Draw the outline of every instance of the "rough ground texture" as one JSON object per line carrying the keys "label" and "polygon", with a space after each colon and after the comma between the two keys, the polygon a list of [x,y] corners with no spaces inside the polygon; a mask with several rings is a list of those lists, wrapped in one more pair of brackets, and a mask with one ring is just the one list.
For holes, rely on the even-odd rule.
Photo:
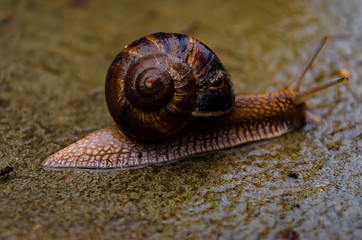
{"label": "rough ground texture", "polygon": [[[298,1],[280,0],[276,4],[269,1],[116,1],[109,0],[27,1],[2,0],[0,7],[0,170],[10,165],[15,169],[8,176],[0,177],[0,239],[234,239],[362,239],[361,161],[362,137],[362,4],[361,0],[339,1]],[[323,50],[303,84],[305,88],[336,77],[340,68],[347,68],[353,74],[348,84],[331,89],[312,98],[309,102],[311,112],[325,120],[322,126],[309,126],[276,139],[251,144],[223,152],[166,165],[132,170],[101,172],[69,171],[49,171],[42,169],[40,163],[49,155],[94,131],[113,124],[105,105],[103,86],[107,68],[119,50],[132,41],[144,35],[158,31],[188,33],[203,41],[215,51],[232,74],[236,92],[263,92],[281,89],[290,82],[324,35],[330,34],[342,36],[339,41],[331,42]]]}

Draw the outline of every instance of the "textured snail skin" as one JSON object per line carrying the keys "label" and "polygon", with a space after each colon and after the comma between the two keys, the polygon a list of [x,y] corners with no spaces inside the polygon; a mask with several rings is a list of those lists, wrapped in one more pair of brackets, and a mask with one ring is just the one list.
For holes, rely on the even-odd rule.
{"label": "textured snail skin", "polygon": [[218,117],[200,119],[175,136],[155,142],[142,142],[125,137],[121,134],[115,125],[95,132],[51,156],[43,162],[43,167],[56,168],[84,168],[107,169],[124,169],[171,162],[195,155],[228,148],[254,141],[276,137],[291,131],[305,124],[304,104],[293,105],[293,96],[295,92],[291,87],[278,92],[254,95],[244,95],[236,96],[236,103],[231,113]]}
{"label": "textured snail skin", "polygon": [[[126,47],[114,60],[108,72],[106,83],[106,98],[109,109],[117,125],[106,128],[95,132],[47,158],[41,165],[47,168],[122,169],[142,167],[153,164],[167,163],[196,155],[229,148],[250,142],[277,137],[305,125],[307,121],[319,121],[307,116],[305,100],[314,93],[342,82],[347,82],[348,78],[344,77],[301,92],[299,88],[305,74],[322,48],[330,37],[325,37],[310,59],[291,85],[278,92],[234,96],[230,76],[214,53],[205,45],[191,37],[179,34],[158,33],[144,37]],[[148,100],[147,97],[159,93],[158,90],[166,88],[186,97],[189,102],[177,102],[172,95],[167,93]],[[139,93],[127,93],[135,88],[141,89],[146,100],[138,102]],[[139,74],[136,80],[146,85],[138,86],[127,78],[135,73]],[[140,117],[142,120],[129,120],[124,113]],[[161,112],[166,118],[152,117],[154,112]],[[168,75],[180,82],[169,85]],[[176,117],[169,115],[169,109],[176,109]],[[125,95],[138,107],[135,111]],[[167,111],[157,108],[166,102]],[[169,70],[162,65],[161,70],[156,69],[162,62]],[[157,106],[148,106],[149,102],[155,102]],[[166,84],[158,76],[166,77]],[[183,74],[172,73],[176,69]],[[141,108],[147,113],[139,113]],[[151,127],[151,133],[145,132]],[[150,77],[143,77],[151,72]],[[126,106],[125,110],[117,107]],[[179,107],[187,107],[180,111]],[[174,130],[170,134],[166,130]],[[150,141],[153,137],[157,140]],[[146,67],[141,66],[144,62]],[[180,119],[188,122],[181,122]]]}

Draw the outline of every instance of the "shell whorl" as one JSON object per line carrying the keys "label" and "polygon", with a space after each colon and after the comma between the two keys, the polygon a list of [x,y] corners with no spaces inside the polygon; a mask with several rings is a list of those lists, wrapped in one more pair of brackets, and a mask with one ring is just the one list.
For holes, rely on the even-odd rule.
{"label": "shell whorl", "polygon": [[109,69],[106,81],[106,98],[109,110],[113,118],[122,132],[130,137],[143,140],[152,140],[164,138],[174,134],[181,130],[194,116],[215,116],[223,113],[234,105],[234,95],[230,76],[216,55],[205,45],[194,38],[182,34],[164,33],[155,33],[142,38],[130,44],[117,55]]}

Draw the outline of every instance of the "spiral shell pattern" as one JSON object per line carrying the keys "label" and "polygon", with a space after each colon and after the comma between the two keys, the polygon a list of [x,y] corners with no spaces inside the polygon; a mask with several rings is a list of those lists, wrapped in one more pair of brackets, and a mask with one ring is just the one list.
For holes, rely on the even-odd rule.
{"label": "spiral shell pattern", "polygon": [[229,109],[234,103],[234,95],[230,76],[216,55],[205,45],[194,38],[182,34],[166,33],[156,33],[142,38],[130,44],[117,55],[109,69],[106,81],[106,98],[109,110],[113,118],[122,132],[129,137],[144,140],[155,140],[164,138],[179,132],[194,116],[213,116],[220,115]]}

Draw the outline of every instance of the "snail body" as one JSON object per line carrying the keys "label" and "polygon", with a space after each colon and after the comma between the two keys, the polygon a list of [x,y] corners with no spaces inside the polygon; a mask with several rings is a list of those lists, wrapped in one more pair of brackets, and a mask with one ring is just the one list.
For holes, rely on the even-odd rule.
{"label": "snail body", "polygon": [[298,91],[301,81],[317,55],[328,39],[324,38],[311,59],[291,85],[278,92],[242,95],[234,95],[230,75],[216,55],[204,44],[192,37],[180,34],[168,33],[155,33],[142,38],[130,44],[116,56],[109,69],[106,81],[106,98],[108,107],[116,125],[95,132],[47,158],[41,165],[48,168],[122,169],[142,167],[153,164],[167,163],[199,154],[225,149],[250,142],[279,136],[305,125],[307,118],[305,99],[313,93],[347,80],[345,77],[327,83],[303,92]]}

